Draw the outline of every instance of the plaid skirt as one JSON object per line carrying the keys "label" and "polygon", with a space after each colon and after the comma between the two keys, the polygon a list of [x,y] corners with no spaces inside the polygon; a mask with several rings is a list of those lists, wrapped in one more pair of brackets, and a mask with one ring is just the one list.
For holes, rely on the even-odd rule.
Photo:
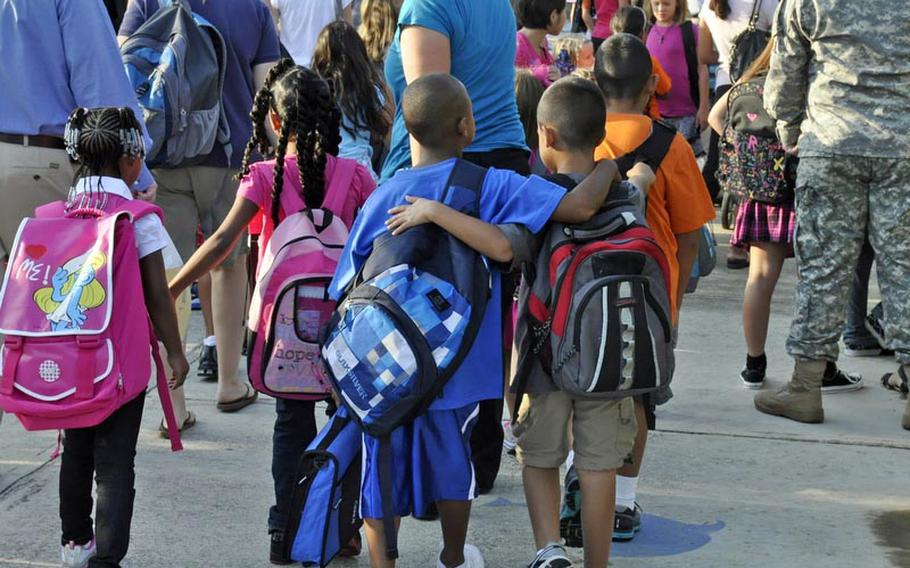
{"label": "plaid skirt", "polygon": [[732,246],[746,248],[753,242],[764,242],[779,243],[789,245],[791,256],[796,221],[795,208],[793,201],[780,204],[768,204],[750,200],[746,200],[740,204],[730,242]]}

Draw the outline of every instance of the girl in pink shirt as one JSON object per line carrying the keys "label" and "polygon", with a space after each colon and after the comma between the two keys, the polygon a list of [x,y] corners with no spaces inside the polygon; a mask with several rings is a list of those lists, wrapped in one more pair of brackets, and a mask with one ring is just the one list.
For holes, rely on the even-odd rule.
{"label": "girl in pink shirt", "polygon": [[528,68],[545,87],[562,76],[550,51],[546,39],[547,34],[558,35],[562,30],[566,21],[565,8],[566,0],[520,0],[517,11],[520,23],[523,27],[516,34],[517,47],[515,65],[519,68]]}
{"label": "girl in pink shirt", "polygon": [[[276,226],[288,215],[306,208],[327,208],[350,228],[358,211],[376,186],[368,170],[355,162],[334,157],[340,143],[339,127],[341,116],[328,85],[318,74],[285,58],[270,70],[264,86],[257,94],[252,109],[253,135],[245,150],[241,173],[242,179],[233,207],[220,227],[193,255],[170,284],[171,295],[175,297],[198,278],[220,264],[249,228],[260,233],[260,252],[265,249]],[[274,429],[272,470],[277,503],[269,511],[269,528],[273,553],[283,550],[284,536],[295,479],[295,469],[300,456],[317,434],[314,401],[276,399],[277,416]],[[271,143],[266,132],[267,120],[278,137],[276,145]],[[254,151],[269,159],[250,165]],[[344,184],[333,178],[345,174]]]}

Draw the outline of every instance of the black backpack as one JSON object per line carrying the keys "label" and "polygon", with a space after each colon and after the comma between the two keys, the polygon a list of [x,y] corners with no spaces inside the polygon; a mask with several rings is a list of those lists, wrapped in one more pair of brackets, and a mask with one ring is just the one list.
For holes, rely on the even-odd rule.
{"label": "black backpack", "polygon": [[731,81],[735,83],[758,57],[766,47],[770,40],[771,36],[770,32],[758,29],[757,26],[762,0],[754,0],[752,11],[747,28],[733,39],[730,55],[729,73]]}

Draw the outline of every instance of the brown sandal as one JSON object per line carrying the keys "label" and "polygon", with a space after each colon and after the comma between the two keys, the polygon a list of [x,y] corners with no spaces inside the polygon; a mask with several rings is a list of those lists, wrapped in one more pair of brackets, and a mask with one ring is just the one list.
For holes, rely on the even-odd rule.
{"label": "brown sandal", "polygon": [[[190,411],[188,411],[187,416],[183,423],[178,430],[181,434],[195,426],[197,421],[195,415]],[[163,419],[159,426],[159,435],[163,438],[169,438],[169,432],[165,420]]]}
{"label": "brown sandal", "polygon": [[227,413],[231,413],[236,412],[248,406],[256,401],[258,397],[258,392],[253,389],[248,385],[246,385],[247,392],[244,396],[232,401],[224,402],[220,402],[216,404],[216,408],[221,411]]}

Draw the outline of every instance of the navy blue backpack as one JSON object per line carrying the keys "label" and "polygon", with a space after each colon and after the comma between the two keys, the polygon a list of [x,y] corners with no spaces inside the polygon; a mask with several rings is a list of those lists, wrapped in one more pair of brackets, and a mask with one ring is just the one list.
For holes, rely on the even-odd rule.
{"label": "navy blue backpack", "polygon": [[362,433],[357,423],[348,417],[344,409],[339,410],[303,454],[297,472],[298,481],[293,494],[285,541],[287,547],[284,556],[287,561],[299,562],[306,566],[325,567],[357,533],[362,523],[359,514],[359,503],[361,487],[361,475]]}
{"label": "navy blue backpack", "polygon": [[[478,253],[436,225],[425,224],[395,236],[385,233],[374,241],[373,251],[352,283],[331,322],[322,352],[334,387],[343,403],[367,434],[380,439],[379,478],[389,559],[397,558],[391,485],[391,450],[388,438],[393,430],[422,414],[439,395],[472,346],[481,323],[490,294],[490,273],[485,259]],[[458,159],[454,165],[441,202],[457,210],[476,217],[486,169]]]}

